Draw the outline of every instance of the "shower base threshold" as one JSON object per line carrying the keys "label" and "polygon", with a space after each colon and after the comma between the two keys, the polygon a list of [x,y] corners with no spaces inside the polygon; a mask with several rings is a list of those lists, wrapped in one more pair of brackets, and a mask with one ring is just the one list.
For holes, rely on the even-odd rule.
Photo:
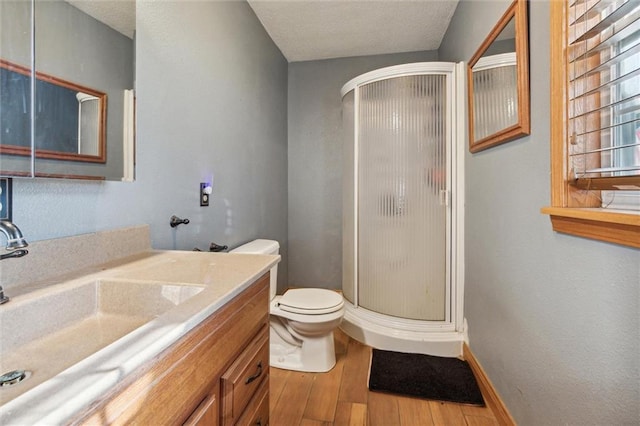
{"label": "shower base threshold", "polygon": [[383,315],[361,308],[356,308],[345,300],[345,314],[340,327],[346,334],[364,344],[378,349],[410,353],[417,353],[445,357],[462,357],[462,345],[466,340],[466,320],[461,331],[456,331],[453,324],[427,321],[405,320],[400,318]]}

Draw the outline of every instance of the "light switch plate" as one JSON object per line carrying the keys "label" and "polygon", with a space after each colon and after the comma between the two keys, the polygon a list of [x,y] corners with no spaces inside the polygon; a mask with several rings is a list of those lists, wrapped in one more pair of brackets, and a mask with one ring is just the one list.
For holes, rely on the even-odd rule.
{"label": "light switch plate", "polygon": [[12,178],[0,178],[0,220],[12,220]]}

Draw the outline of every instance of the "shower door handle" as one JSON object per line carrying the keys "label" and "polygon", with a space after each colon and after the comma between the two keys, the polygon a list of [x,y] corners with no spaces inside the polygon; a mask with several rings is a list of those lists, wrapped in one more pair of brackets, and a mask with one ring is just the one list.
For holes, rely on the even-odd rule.
{"label": "shower door handle", "polygon": [[450,204],[451,193],[449,190],[443,189],[444,190],[440,190],[439,194],[440,198],[440,205],[447,206],[451,205]]}

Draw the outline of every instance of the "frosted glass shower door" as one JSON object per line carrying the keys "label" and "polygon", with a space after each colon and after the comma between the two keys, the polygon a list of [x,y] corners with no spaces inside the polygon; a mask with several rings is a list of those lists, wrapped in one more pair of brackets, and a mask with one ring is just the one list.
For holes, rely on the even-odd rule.
{"label": "frosted glass shower door", "polygon": [[364,308],[383,314],[409,319],[439,321],[447,321],[448,253],[448,191],[447,118],[447,79],[446,75],[429,74],[397,77],[373,82],[359,87],[357,151],[358,155],[357,214],[358,232],[358,304]]}

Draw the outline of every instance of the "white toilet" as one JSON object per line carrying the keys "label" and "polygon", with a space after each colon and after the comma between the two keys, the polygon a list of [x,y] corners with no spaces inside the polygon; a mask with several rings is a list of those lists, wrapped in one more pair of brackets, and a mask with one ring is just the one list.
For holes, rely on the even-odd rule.
{"label": "white toilet", "polygon": [[[277,265],[271,269],[270,284],[270,365],[278,368],[308,372],[325,372],[331,370],[336,362],[333,335],[333,331],[341,323],[344,313],[344,303],[341,295],[331,290],[314,288],[289,289],[281,296],[276,296],[277,282]],[[230,253],[259,254],[279,254],[279,245],[278,241],[259,239],[250,242],[230,251]]]}

